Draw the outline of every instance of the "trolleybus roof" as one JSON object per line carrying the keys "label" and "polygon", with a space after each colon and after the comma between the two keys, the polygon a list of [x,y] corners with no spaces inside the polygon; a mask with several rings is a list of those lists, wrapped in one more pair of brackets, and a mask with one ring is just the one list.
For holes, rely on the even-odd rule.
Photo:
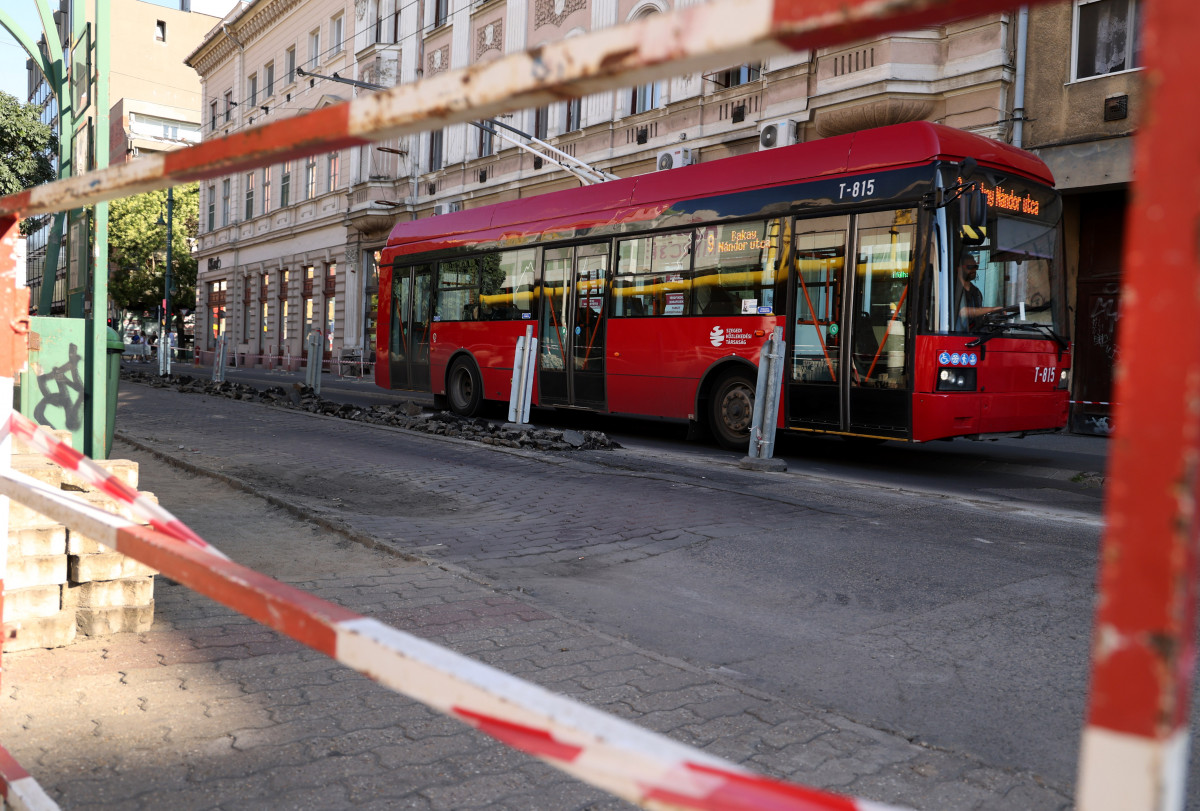
{"label": "trolleybus roof", "polygon": [[520,242],[522,237],[536,233],[574,230],[652,219],[676,202],[761,188],[799,183],[806,180],[925,164],[938,159],[957,160],[972,156],[982,165],[1052,184],[1054,179],[1044,162],[1030,153],[992,139],[934,123],[912,122],[867,130],[609,182],[554,192],[397,224],[391,232],[387,245],[389,255],[450,248],[479,241]]}

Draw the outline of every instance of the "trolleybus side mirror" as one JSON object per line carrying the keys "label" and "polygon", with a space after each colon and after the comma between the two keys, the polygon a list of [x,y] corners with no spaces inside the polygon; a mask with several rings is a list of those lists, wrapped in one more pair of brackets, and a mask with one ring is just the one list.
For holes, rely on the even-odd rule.
{"label": "trolleybus side mirror", "polygon": [[985,241],[988,212],[988,208],[986,196],[983,191],[976,186],[963,191],[958,199],[959,205],[961,235],[964,243],[970,245],[977,245]]}

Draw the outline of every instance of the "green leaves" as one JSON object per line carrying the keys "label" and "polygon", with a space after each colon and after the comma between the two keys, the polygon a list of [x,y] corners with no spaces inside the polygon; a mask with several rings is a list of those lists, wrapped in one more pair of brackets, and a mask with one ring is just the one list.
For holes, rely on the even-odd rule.
{"label": "green leaves", "polygon": [[0,195],[7,195],[55,179],[53,157],[57,149],[57,140],[50,126],[41,122],[39,108],[32,104],[21,104],[16,97],[0,90]]}
{"label": "green leaves", "polygon": [[[167,232],[167,191],[161,190],[113,201],[109,207],[109,256],[110,264],[109,295],[115,305],[124,310],[153,312],[163,298]],[[172,283],[172,310],[182,307],[194,307],[197,264],[191,250],[198,230],[198,185],[194,183],[174,188],[171,261]],[[165,223],[158,225],[160,215]]]}

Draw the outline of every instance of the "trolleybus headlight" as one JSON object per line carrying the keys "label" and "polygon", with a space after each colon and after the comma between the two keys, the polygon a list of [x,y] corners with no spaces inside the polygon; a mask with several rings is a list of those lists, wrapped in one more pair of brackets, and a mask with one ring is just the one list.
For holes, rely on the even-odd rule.
{"label": "trolleybus headlight", "polygon": [[942,367],[939,371],[936,391],[976,391],[976,370],[972,368],[964,368]]}

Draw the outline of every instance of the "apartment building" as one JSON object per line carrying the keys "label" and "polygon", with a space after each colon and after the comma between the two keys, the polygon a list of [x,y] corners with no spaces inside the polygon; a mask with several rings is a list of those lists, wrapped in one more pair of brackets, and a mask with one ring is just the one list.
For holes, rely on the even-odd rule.
{"label": "apartment building", "polygon": [[[396,222],[535,195],[579,184],[553,161],[530,154],[509,140],[471,124],[459,124],[425,133],[225,177],[202,184],[198,336],[199,347],[213,349],[220,334],[250,363],[295,365],[305,352],[305,337],[318,330],[326,357],[373,347],[378,284],[376,257]],[[859,43],[851,47],[802,52],[515,112],[499,120],[587,163],[622,177],[913,119],[934,120],[1006,141],[1011,130],[1014,36],[1010,15],[991,16]],[[333,76],[390,87],[672,9],[667,0],[345,0],[253,0],[234,9],[187,59],[203,81],[203,136],[215,137],[374,91],[333,80]]]}
{"label": "apartment building", "polygon": [[1022,145],[1040,155],[1049,165],[1064,196],[1065,235],[1074,350],[1070,431],[1101,435],[1111,434],[1113,368],[1117,358],[1116,330],[1120,315],[1120,284],[1125,221],[1132,170],[1133,145],[1141,99],[1140,40],[1140,0],[1067,0],[1028,11],[1027,83]]}

